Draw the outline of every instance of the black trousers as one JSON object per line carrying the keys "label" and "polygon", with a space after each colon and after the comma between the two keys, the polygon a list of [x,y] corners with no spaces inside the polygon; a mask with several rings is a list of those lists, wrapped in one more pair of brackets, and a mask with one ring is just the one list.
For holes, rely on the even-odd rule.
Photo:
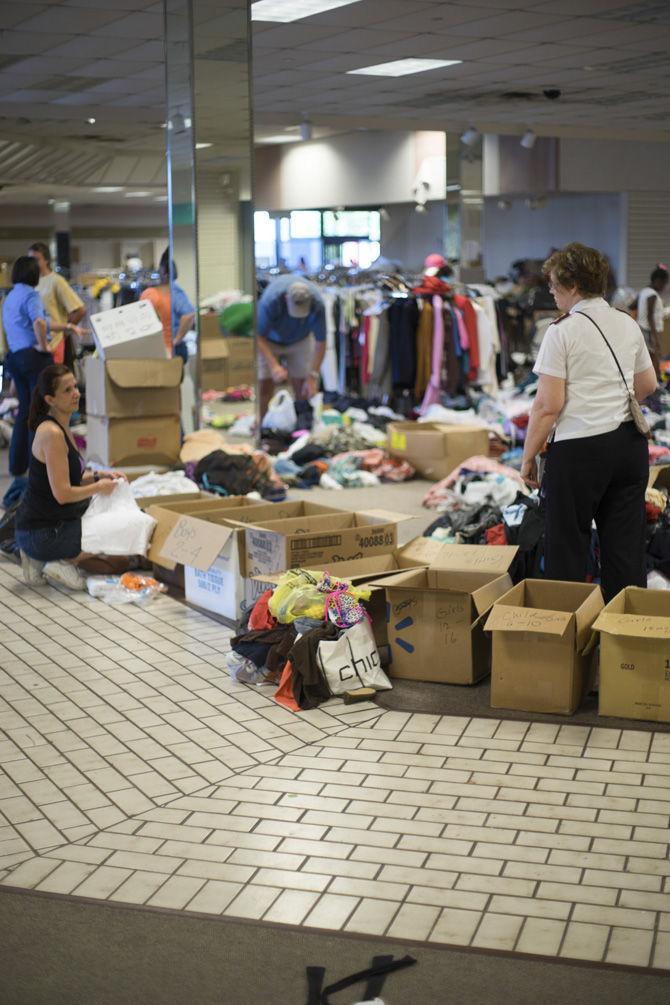
{"label": "black trousers", "polygon": [[554,442],[550,445],[542,488],[546,506],[545,551],[545,576],[550,579],[585,582],[592,521],[596,523],[600,544],[603,594],[607,603],[627,585],[646,587],[645,540],[646,519],[645,494],[649,472],[647,440],[636,430],[634,422],[625,422],[613,431],[602,435]]}

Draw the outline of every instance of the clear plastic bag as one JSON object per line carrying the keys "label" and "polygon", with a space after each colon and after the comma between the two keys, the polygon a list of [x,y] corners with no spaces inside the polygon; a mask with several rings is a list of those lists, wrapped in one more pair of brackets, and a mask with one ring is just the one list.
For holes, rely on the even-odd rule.
{"label": "clear plastic bag", "polygon": [[119,606],[131,603],[145,604],[161,594],[167,592],[167,587],[151,577],[147,577],[134,573],[126,573],[121,576],[87,576],[87,590],[90,595],[113,606]]}

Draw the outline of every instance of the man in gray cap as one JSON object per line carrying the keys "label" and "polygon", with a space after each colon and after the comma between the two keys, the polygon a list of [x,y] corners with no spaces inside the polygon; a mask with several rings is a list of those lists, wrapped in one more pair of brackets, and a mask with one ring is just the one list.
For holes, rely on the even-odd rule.
{"label": "man in gray cap", "polygon": [[318,390],[320,368],[325,354],[326,342],[325,304],[317,287],[312,283],[294,275],[285,275],[273,280],[264,291],[258,303],[257,325],[259,401],[261,418],[265,414],[275,386],[290,379],[296,401],[311,398]]}

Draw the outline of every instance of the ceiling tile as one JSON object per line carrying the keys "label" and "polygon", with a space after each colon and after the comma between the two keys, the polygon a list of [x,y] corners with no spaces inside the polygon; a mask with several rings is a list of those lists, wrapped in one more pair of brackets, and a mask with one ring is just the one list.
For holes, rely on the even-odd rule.
{"label": "ceiling tile", "polygon": [[74,7],[68,7],[52,4],[45,11],[27,18],[21,24],[21,30],[39,33],[69,33],[85,35],[91,31],[107,26],[118,17],[118,13],[108,7],[98,10],[92,10],[84,6]]}
{"label": "ceiling tile", "polygon": [[162,39],[164,30],[162,16],[146,12],[119,18],[101,28],[94,30],[93,34],[117,38],[129,38],[137,41],[155,39]]}

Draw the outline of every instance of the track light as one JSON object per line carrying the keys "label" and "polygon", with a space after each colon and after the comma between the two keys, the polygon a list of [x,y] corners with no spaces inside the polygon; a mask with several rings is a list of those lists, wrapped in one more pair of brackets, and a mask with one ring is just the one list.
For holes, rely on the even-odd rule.
{"label": "track light", "polygon": [[309,121],[305,120],[300,125],[300,136],[303,141],[309,141],[312,137],[312,125]]}
{"label": "track light", "polygon": [[469,127],[460,137],[462,143],[467,146],[473,146],[477,141],[479,137],[479,131],[474,127]]}
{"label": "track light", "polygon": [[520,141],[520,145],[524,148],[529,150],[533,148],[536,142],[537,138],[536,134],[531,130],[527,130],[523,135]]}

